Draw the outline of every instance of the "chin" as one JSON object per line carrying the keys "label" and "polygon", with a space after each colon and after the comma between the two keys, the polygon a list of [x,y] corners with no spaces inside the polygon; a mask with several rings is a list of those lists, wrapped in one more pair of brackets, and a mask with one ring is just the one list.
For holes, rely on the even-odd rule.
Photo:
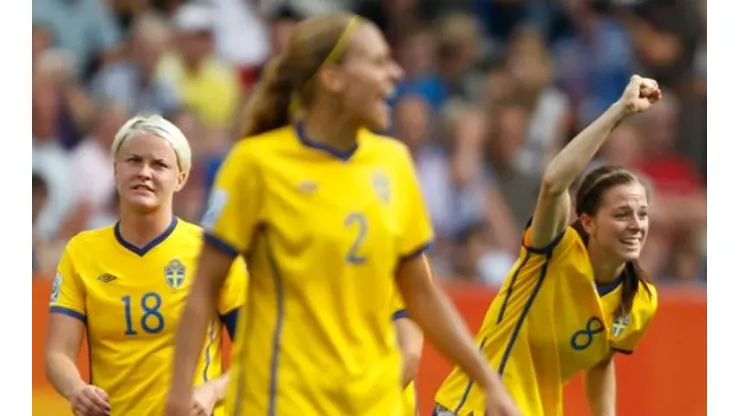
{"label": "chin", "polygon": [[365,127],[375,132],[383,132],[387,131],[390,127],[390,118],[383,116],[377,115],[370,118],[365,122]]}
{"label": "chin", "polygon": [[137,213],[143,214],[150,213],[156,211],[159,207],[160,203],[152,198],[143,198],[138,196],[131,198],[126,198],[124,201],[124,206],[130,210]]}
{"label": "chin", "polygon": [[629,261],[635,261],[639,260],[641,253],[641,249],[636,249],[638,250],[620,250],[617,254],[622,260],[626,262]]}

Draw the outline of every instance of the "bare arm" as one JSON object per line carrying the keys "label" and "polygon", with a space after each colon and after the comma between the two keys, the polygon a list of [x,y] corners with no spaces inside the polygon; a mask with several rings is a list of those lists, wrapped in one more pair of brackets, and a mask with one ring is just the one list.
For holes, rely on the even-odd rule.
{"label": "bare arm", "polygon": [[549,164],[545,170],[532,223],[530,245],[536,247],[543,247],[552,242],[567,226],[570,210],[570,198],[568,189],[587,166],[614,128],[628,115],[647,109],[658,97],[653,96],[654,92],[659,91],[656,81],[633,76],[622,97],[598,118],[574,138]]}
{"label": "bare arm", "polygon": [[403,360],[402,385],[405,388],[413,381],[417,374],[422,354],[424,337],[422,332],[418,326],[410,319],[406,317],[402,317],[394,320],[394,324],[396,329],[398,344],[402,354]]}
{"label": "bare arm", "polygon": [[45,366],[47,377],[56,390],[70,402],[72,410],[75,414],[98,415],[108,415],[110,410],[107,393],[97,387],[90,385],[83,380],[76,366],[76,361],[80,347],[84,330],[84,324],[79,319],[59,313],[51,313],[47,334],[47,340],[45,356]]}
{"label": "bare arm", "polygon": [[424,333],[443,354],[454,363],[458,365],[477,383],[487,391],[503,389],[500,379],[491,369],[480,353],[466,325],[445,293],[432,281],[431,272],[424,256],[422,255],[401,263],[396,273],[399,289],[411,317],[422,329]]}
{"label": "bare arm", "polygon": [[78,319],[58,313],[50,313],[45,354],[45,369],[47,378],[59,394],[70,400],[73,392],[87,384],[82,378],[76,364],[76,360],[78,356],[84,331],[84,324]]}
{"label": "bare arm", "polygon": [[[219,293],[234,259],[232,256],[205,242],[202,249],[199,260],[194,282],[187,300],[176,335],[173,379],[170,394],[170,400],[179,402],[188,398],[192,397],[193,389],[192,383],[199,355],[204,344],[208,323],[213,317],[216,310]],[[173,408],[177,408],[182,403],[177,403]]]}
{"label": "bare arm", "polygon": [[598,364],[594,367],[586,371],[584,381],[587,399],[590,407],[592,416],[616,416],[616,374],[613,353],[609,358]]}

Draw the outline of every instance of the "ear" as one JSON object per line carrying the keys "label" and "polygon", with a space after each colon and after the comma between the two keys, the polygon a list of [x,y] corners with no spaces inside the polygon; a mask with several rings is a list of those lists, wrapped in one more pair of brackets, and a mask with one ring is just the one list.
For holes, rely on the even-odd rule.
{"label": "ear", "polygon": [[178,175],[176,184],[174,192],[179,192],[185,185],[187,181],[188,177],[188,173],[186,172],[180,172]]}
{"label": "ear", "polygon": [[346,87],[346,81],[342,71],[337,65],[327,65],[327,66],[320,68],[317,76],[317,80],[323,88],[333,94],[341,93]]}
{"label": "ear", "polygon": [[595,222],[593,217],[585,213],[580,215],[579,220],[580,220],[582,224],[584,229],[588,235],[593,235],[595,231]]}

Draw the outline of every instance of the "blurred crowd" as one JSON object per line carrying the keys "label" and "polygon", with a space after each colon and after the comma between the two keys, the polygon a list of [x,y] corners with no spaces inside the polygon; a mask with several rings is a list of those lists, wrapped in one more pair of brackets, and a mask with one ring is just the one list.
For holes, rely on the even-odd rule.
{"label": "blurred crowd", "polygon": [[200,0],[33,0],[33,274],[52,275],[67,239],[82,230],[112,224],[116,219],[116,195],[109,147],[119,126],[132,114],[158,112],[176,123],[191,141],[195,165],[186,188],[177,195],[175,211],[183,219],[197,222],[218,165],[239,133],[243,104],[267,60],[283,48],[294,26],[305,16],[348,9],[367,17],[384,30],[406,75],[393,101],[394,119],[392,135],[410,145],[437,237],[432,256],[439,278],[499,285],[516,258],[523,228],[533,209],[543,168],[554,154],[619,96],[631,73],[652,77],[660,81],[665,97],[652,111],[619,125],[593,164],[622,164],[639,172],[651,190],[651,228],[641,265],[659,282],[704,283],[706,274],[706,0]]}

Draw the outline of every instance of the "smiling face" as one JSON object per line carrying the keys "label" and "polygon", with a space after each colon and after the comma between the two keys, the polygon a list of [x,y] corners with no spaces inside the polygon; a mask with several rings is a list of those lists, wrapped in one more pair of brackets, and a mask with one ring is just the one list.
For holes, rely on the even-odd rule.
{"label": "smiling face", "polygon": [[390,126],[391,112],[387,100],[403,75],[402,68],[392,59],[390,48],[381,32],[374,24],[362,23],[350,40],[341,64],[328,66],[319,70],[322,89],[340,99],[344,110],[348,112],[349,118],[370,129],[385,129]]}
{"label": "smiling face", "polygon": [[592,242],[599,245],[601,249],[611,257],[624,261],[631,261],[639,259],[649,229],[648,204],[645,188],[638,182],[616,185],[604,191],[594,216],[584,214],[582,218],[584,227],[591,237]]}
{"label": "smiling face", "polygon": [[616,262],[634,261],[638,259],[646,240],[649,228],[648,207],[648,199],[646,189],[632,173],[619,167],[607,166],[595,170],[586,176],[578,192],[576,200],[576,209],[581,222],[589,236],[589,244],[596,244],[598,249]]}
{"label": "smiling face", "polygon": [[176,153],[172,146],[165,140],[151,132],[142,132],[125,141],[119,148],[115,161],[115,179],[121,202],[121,209],[130,209],[138,213],[152,213],[163,207],[171,206],[173,194],[178,191],[184,186],[187,174],[180,170]]}

